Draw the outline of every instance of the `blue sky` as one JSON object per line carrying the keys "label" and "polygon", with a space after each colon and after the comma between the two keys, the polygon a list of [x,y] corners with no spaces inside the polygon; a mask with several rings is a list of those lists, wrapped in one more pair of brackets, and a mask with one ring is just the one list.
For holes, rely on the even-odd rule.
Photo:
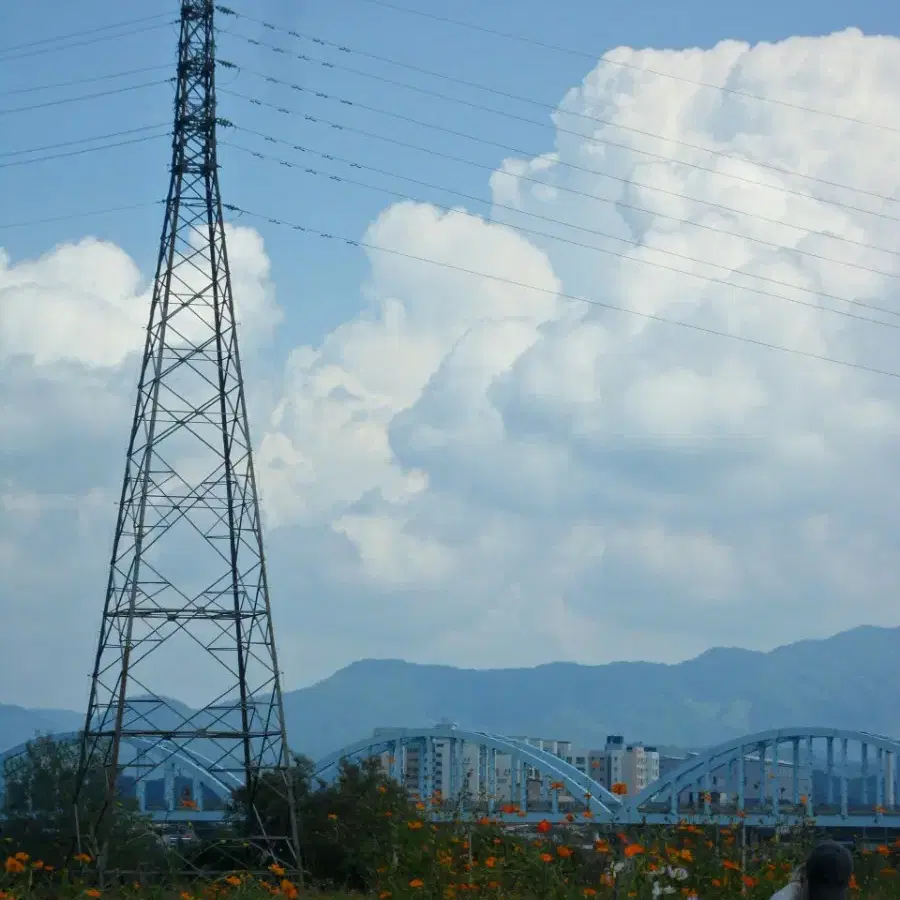
{"label": "blue sky", "polygon": [[[230,244],[245,312],[244,359],[269,536],[267,546],[289,686],[304,684],[364,655],[478,666],[636,658],[675,661],[724,643],[760,649],[869,622],[896,625],[899,383],[865,368],[896,369],[896,331],[833,315],[842,298],[859,298],[900,315],[897,144],[900,134],[846,121],[846,116],[900,122],[900,42],[845,35],[752,49],[666,54],[671,49],[829,34],[854,24],[867,33],[898,33],[900,6],[886,2],[640,2],[632,4],[458,1],[452,17],[581,51],[561,53],[356,0],[229,0],[235,10],[279,26],[274,32],[241,18],[220,17],[219,57],[239,67],[220,71],[220,115],[239,127],[219,133],[224,202],[355,239],[381,214],[375,238],[407,253],[444,260],[444,269],[327,242],[259,222],[283,319],[270,347],[265,325],[276,318],[254,235],[236,231]],[[165,139],[23,165],[17,151],[151,126],[169,127],[173,86],[166,83],[74,103],[56,101],[171,76],[177,33],[172,25],[70,49],[2,49],[144,16],[177,17],[177,0],[63,3],[31,0],[5,7],[0,63],[0,242],[14,265],[0,267],[0,608],[30,656],[0,659],[0,683],[28,682],[28,702],[78,705],[106,568],[146,297],[129,261],[111,245],[50,253],[60,243],[94,235],[122,248],[151,278],[162,215],[159,207],[17,228],[10,223],[152,201],[166,194],[170,147]],[[654,64],[675,66],[685,81],[627,75],[595,58],[620,45],[655,48]],[[689,85],[693,75],[835,111],[830,117]],[[549,112],[586,77],[587,89],[569,100],[566,128],[605,115],[597,138],[555,132]],[[372,54],[533,100],[506,98],[373,60]],[[388,209],[401,196],[493,214],[500,226],[414,204]],[[380,171],[353,168],[262,141],[249,130]],[[541,178],[488,178],[510,156]],[[330,68],[248,43],[249,38],[335,63]],[[296,169],[248,157],[237,143],[294,161]],[[65,659],[57,688],[40,669],[45,655]],[[347,54],[288,36],[287,29],[352,48]],[[307,174],[305,166],[368,183],[373,190]],[[494,281],[459,274],[452,266],[500,273]],[[417,10],[445,15],[446,3],[414,0]],[[641,150],[660,139],[663,160],[648,163]],[[240,94],[293,111],[288,115],[248,103]],[[824,353],[857,369],[810,362]],[[495,112],[426,95],[434,90]],[[16,264],[45,253],[44,265]],[[415,84],[415,93],[378,78]]]}
{"label": "blue sky", "polygon": [[[817,35],[854,25],[869,33],[898,33],[900,8],[883,0],[725,3],[714,0],[647,0],[629,5],[569,0],[565,3],[462,0],[452,7],[452,18],[599,55],[618,45],[661,48],[708,47],[727,37],[752,42],[803,34]],[[369,53],[424,67],[552,105],[589,70],[590,59],[540,48],[354,0],[264,0],[260,3],[232,0],[235,11]],[[78,156],[0,169],[1,225],[147,201],[165,196],[169,147],[163,139]],[[60,51],[30,55],[36,48],[0,54],[2,108],[18,107],[166,78],[177,35],[172,27],[160,27],[141,34]],[[502,118],[451,103],[435,104],[427,97],[372,80],[283,57],[225,34],[220,41],[220,57],[264,74],[518,148],[535,154],[552,148],[553,130]],[[363,255],[261,224],[286,318],[281,340],[315,342],[360,306],[359,284],[366,274]],[[391,199],[387,194],[329,182],[257,160],[226,146],[220,152],[224,200],[356,238]],[[241,126],[487,199],[487,171],[305,123],[222,93],[220,113]],[[0,153],[169,122],[171,87],[165,84],[123,94],[0,116]],[[507,154],[501,149],[317,100],[246,74],[220,73],[220,86],[495,167]],[[149,274],[155,255],[161,212],[153,208],[15,229],[0,229],[0,242],[16,259],[45,252],[58,242],[91,234],[118,242]],[[47,0],[10,4],[4,11],[4,48],[159,13],[178,14],[175,0],[154,0],[128,5],[92,0],[76,4]],[[550,112],[358,57],[341,56],[247,22],[219,16],[220,28],[410,83],[546,123]],[[361,179],[410,196],[486,211],[487,207],[453,195],[367,173]],[[92,84],[25,93],[23,89],[158,66],[160,70]],[[449,9],[437,0],[418,0],[407,6],[445,16]],[[229,133],[221,138],[273,151],[251,137]]]}

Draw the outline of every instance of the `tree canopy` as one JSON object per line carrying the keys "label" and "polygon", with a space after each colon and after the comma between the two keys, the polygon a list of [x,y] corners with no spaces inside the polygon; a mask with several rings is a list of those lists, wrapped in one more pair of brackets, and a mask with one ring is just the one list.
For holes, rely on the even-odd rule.
{"label": "tree canopy", "polygon": [[[3,786],[0,810],[3,834],[16,846],[27,849],[31,856],[57,867],[65,863],[76,843],[76,811],[74,803],[79,761],[78,743],[60,741],[44,736],[31,741],[22,754],[6,761],[2,772]],[[164,851],[162,842],[152,829],[149,822],[136,811],[136,804],[119,801],[104,815],[103,834],[94,833],[92,825],[106,800],[107,773],[100,767],[88,772],[77,805],[77,820],[82,832],[82,848],[95,857],[108,847],[106,862],[110,867],[136,869],[160,859]]]}

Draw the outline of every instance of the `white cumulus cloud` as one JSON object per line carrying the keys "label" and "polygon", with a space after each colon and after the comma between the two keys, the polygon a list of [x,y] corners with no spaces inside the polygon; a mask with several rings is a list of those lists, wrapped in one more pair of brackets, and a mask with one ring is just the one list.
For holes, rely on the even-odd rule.
{"label": "white cumulus cloud", "polygon": [[[367,242],[505,279],[485,279],[372,250],[367,311],[291,359],[283,402],[262,444],[268,507],[286,533],[319,520],[339,537],[317,561],[340,572],[325,581],[343,589],[328,609],[314,612],[319,654],[324,640],[336,663],[364,653],[481,664],[527,663],[563,657],[599,662],[624,657],[678,658],[716,642],[762,646],[868,621],[893,623],[894,450],[900,424],[897,380],[763,347],[760,343],[891,371],[898,319],[839,298],[898,312],[895,218],[898,185],[897,134],[864,127],[843,117],[889,121],[900,111],[898,41],[849,32],[752,47],[732,41],[704,51],[613,50],[559,105],[555,146],[535,159],[508,159],[492,177],[493,221],[407,202],[390,208],[368,229]],[[891,327],[825,312],[825,307],[888,322]],[[342,624],[353,618],[366,623],[365,636]],[[834,111],[836,116],[813,115],[797,106]],[[781,105],[751,99],[753,94],[785,100]],[[703,329],[739,336],[743,342],[704,333]]]}
{"label": "white cumulus cloud", "polygon": [[[3,701],[43,705],[84,703],[100,617],[137,377],[149,310],[152,273],[141,273],[122,248],[90,238],[58,246],[37,259],[14,261],[0,249],[0,585],[0,605],[9,633],[17,635],[0,660],[0,677],[9,687]],[[246,228],[227,229],[236,303],[250,355],[281,317],[269,278],[269,262],[258,233]]]}
{"label": "white cumulus cloud", "polygon": [[[366,655],[478,665],[528,664],[553,659],[681,658],[716,643],[763,646],[866,622],[896,624],[892,593],[899,577],[896,454],[900,433],[900,381],[855,366],[900,372],[896,356],[900,248],[896,246],[900,137],[852,120],[896,121],[900,115],[900,40],[848,32],[752,46],[731,41],[707,50],[614,50],[562,99],[554,117],[556,138],[534,159],[507,159],[489,181],[495,203],[490,219],[407,201],[387,208],[369,228],[365,241],[400,253],[370,251],[365,310],[310,347],[297,335],[284,367],[283,390],[256,439],[277,629],[289,687]],[[0,435],[13,448],[0,471],[0,597],[35,646],[70,649],[72,682],[88,665],[103,580],[149,281],[119,248],[87,240],[24,263],[0,258]],[[261,238],[245,228],[228,234],[242,325],[249,344],[262,347],[279,320]],[[51,699],[62,703],[37,663],[12,653],[4,665]],[[35,563],[57,549],[52,571]]]}

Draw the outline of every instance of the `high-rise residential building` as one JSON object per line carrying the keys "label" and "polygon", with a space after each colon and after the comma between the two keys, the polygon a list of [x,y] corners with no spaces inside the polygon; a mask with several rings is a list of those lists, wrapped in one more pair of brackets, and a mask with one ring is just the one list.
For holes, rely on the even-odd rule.
{"label": "high-rise residential building", "polygon": [[638,743],[626,745],[623,757],[623,776],[622,780],[626,785],[630,796],[641,792],[650,784],[658,779],[660,770],[660,755],[655,747],[648,747]]}
{"label": "high-rise residential building", "polygon": [[629,795],[641,792],[651,783],[660,777],[660,755],[655,747],[647,747],[639,743],[626,744],[622,735],[609,735],[604,748],[586,752],[587,765],[585,771],[608,790],[612,790],[614,785],[624,785]]}
{"label": "high-rise residential building", "polygon": [[[456,773],[452,774],[450,739],[436,739],[434,743],[431,778],[432,790],[450,798],[453,786],[470,797],[486,796],[492,783],[493,798],[501,802],[520,802],[523,788],[529,795],[542,796],[546,794],[548,778],[530,766],[515,765],[511,755],[499,752],[493,755],[495,770],[492,778],[483,767],[488,758],[482,759],[478,745],[467,743],[457,744]],[[603,749],[581,749],[564,740],[518,736],[514,739],[562,759],[609,790],[615,785],[624,785],[628,795],[638,794],[660,777],[661,758],[656,748],[638,743],[626,744],[622,735],[609,735]],[[412,743],[403,749],[403,757],[400,761],[403,783],[412,794],[424,789],[424,761],[418,744]],[[391,761],[386,753],[381,760],[386,772],[391,770]],[[376,729],[376,735],[389,729]]]}

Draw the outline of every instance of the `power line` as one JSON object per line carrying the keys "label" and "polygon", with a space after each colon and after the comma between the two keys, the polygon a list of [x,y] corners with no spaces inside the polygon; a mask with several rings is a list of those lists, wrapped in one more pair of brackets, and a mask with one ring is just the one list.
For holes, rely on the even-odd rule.
{"label": "power line", "polygon": [[285,220],[267,216],[233,204],[223,204],[227,211],[240,215],[246,215],[277,226],[285,227],[330,241],[336,241],[351,247],[356,247],[396,256],[450,270],[564,299],[583,303],[640,318],[674,326],[713,336],[840,366],[881,376],[900,379],[899,373],[775,344],[760,340],[628,308],[598,300],[565,293],[492,274],[378,245],[362,240],[349,238]]}
{"label": "power line", "polygon": [[[893,328],[900,328],[900,323],[888,322],[761,289],[736,283],[725,278],[714,277],[680,269],[673,266],[548,233],[518,226],[508,226],[524,234],[548,239],[711,283],[740,290],[872,324]],[[269,160],[314,176],[387,194],[397,198],[439,206],[431,201],[360,181],[353,178],[322,171],[220,139],[219,145],[230,146],[263,160]],[[521,210],[450,189],[312,149],[251,132],[271,142],[288,144],[296,150],[333,162],[340,162],[358,170],[366,170],[396,178],[517,213]],[[731,268],[665,249],[648,246],[638,241],[619,237],[597,230],[571,224],[537,214],[523,213],[538,219],[674,258],[734,273]],[[863,302],[825,293],[765,276],[746,273],[735,273],[786,288],[895,316],[900,314],[896,311]],[[457,213],[481,220],[482,216],[454,208]],[[449,207],[438,207],[449,213]]]}
{"label": "power line", "polygon": [[154,15],[124,21],[95,28],[37,40],[21,44],[0,47],[0,53],[25,49],[58,41],[87,36],[127,26],[145,23],[163,18],[167,18],[172,22],[170,14],[166,13],[159,13]]}
{"label": "power line", "polygon": [[19,228],[48,224],[79,219],[144,208],[148,208],[164,204],[165,200],[156,200],[147,202],[69,214],[45,218],[8,223],[0,223],[0,230]]}
{"label": "power line", "polygon": [[520,35],[402,6],[383,0],[356,0],[406,14],[413,15],[495,36],[533,46],[590,60],[595,66],[599,61],[604,64],[665,78],[762,102],[769,103],[817,115],[893,132],[899,132],[900,128],[882,123],[873,122],[830,111],[811,108],[779,98],[761,95],[739,89],[697,80],[630,63],[616,61],[587,52],[561,46]]}
{"label": "power line", "polygon": [[[575,164],[557,160],[559,166],[631,186],[638,186],[650,191],[701,204],[710,208],[765,222],[806,234],[826,238],[853,246],[900,257],[900,251],[875,246],[843,236],[814,231],[794,224],[650,185]],[[332,101],[344,106],[355,108],[508,151],[519,155],[532,156],[529,151],[428,122],[280,80],[270,76],[259,76],[270,82],[283,85],[321,100]],[[328,124],[337,129],[349,131],[495,172],[494,167],[369,132],[323,119],[221,87],[217,93],[237,97],[254,105],[272,109],[284,115],[302,115],[305,121]],[[743,239],[765,246],[782,249],[781,245],[719,227],[683,219],[661,212],[654,211],[617,199],[605,198],[563,186],[551,185],[554,189],[576,194],[614,205],[653,215],[665,220]],[[896,277],[893,273],[849,261],[836,259],[807,250],[795,248],[792,252],[880,275],[884,277]],[[546,186],[546,182],[524,176],[518,176],[523,180]]]}
{"label": "power line", "polygon": [[11,56],[0,57],[0,63],[10,62],[54,52],[92,45],[98,43],[151,32],[177,24],[176,20],[170,20],[161,24],[110,35],[102,35],[92,38],[59,46],[47,47]]}
{"label": "power line", "polygon": [[[722,172],[713,168],[640,149],[602,137],[596,137],[563,128],[551,122],[539,122],[520,115],[451,96],[447,94],[333,63],[317,59],[304,54],[289,54],[286,50],[284,55],[291,55],[300,60],[406,89],[431,97],[541,128],[552,128],[556,134],[569,134],[591,144],[620,148],[630,153],[704,172],[720,177],[747,183],[773,191],[823,203],[843,209],[894,221],[900,221],[900,217],[859,207],[837,200],[817,197],[813,198],[807,193],[784,186],[769,185],[732,173]],[[280,83],[269,76],[241,67],[241,71],[274,83]],[[288,82],[279,82],[291,86]]]}
{"label": "power line", "polygon": [[105,97],[169,83],[173,83],[174,79],[170,78],[150,82],[89,94],[79,95],[75,97],[56,100],[20,107],[0,109],[0,115],[14,114],[44,108],[53,107],[66,104]]}
{"label": "power line", "polygon": [[20,166],[63,158],[67,158],[138,143],[143,143],[161,138],[170,136],[170,132],[157,135],[149,135],[107,144],[38,157],[7,162],[0,162],[0,169]]}
{"label": "power line", "polygon": [[7,151],[0,153],[0,159],[8,157],[24,155],[74,146],[81,144],[121,137],[133,134],[170,127],[168,123],[160,123],[155,125],[151,125],[85,138],[13,151]]}
{"label": "power line", "polygon": [[[235,130],[256,136],[267,142],[291,147],[293,150],[313,155],[327,161],[341,163],[353,168],[391,177],[525,216],[664,255],[730,272],[735,271],[730,267],[666,249],[650,246],[638,240],[625,238],[605,232],[527,211],[429,182],[314,149],[232,124]],[[813,296],[845,303],[896,317],[900,312],[861,301],[832,294],[762,275],[740,272],[742,276],[809,294]],[[270,159],[288,167],[301,168],[308,173],[386,193],[396,197],[434,205],[433,201],[410,197],[406,194],[329,173],[317,172],[306,167],[225,141],[219,141],[224,145],[234,147],[262,159]],[[524,233],[545,237],[629,259],[633,257],[518,226],[510,226]],[[740,287],[745,290],[802,304],[838,314],[844,313],[753,288]],[[732,283],[661,265],[661,268],[724,284]],[[896,327],[892,324],[865,318],[863,320]],[[794,250],[773,244],[774,250]],[[841,262],[824,256],[819,258],[828,262]],[[643,264],[656,265],[648,260],[640,260]]]}
{"label": "power line", "polygon": [[10,90],[5,90],[0,93],[7,96],[27,93],[31,93],[63,87],[70,87],[110,80],[117,78],[157,71],[168,70],[172,67],[168,65],[150,66],[132,70],[82,79],[59,82],[26,88]]}
{"label": "power line", "polygon": [[[283,32],[297,39],[335,50],[340,53],[354,55],[486,92],[491,94],[531,105],[555,113],[560,111],[557,106],[478,83],[354,48],[305,33],[282,27],[235,12],[238,17],[259,25],[269,30]],[[602,125],[621,131],[625,131],[726,159],[752,163],[756,167],[796,177],[889,202],[900,202],[895,198],[871,191],[832,181],[777,165],[756,160],[748,160],[745,156],[683,141],[653,132],[586,114],[565,110],[564,115]],[[252,45],[258,46],[280,53],[293,55],[288,50],[230,31],[229,35],[240,39]],[[771,185],[729,173],[715,172],[723,176],[773,189]],[[346,70],[369,77],[378,77],[355,70]],[[303,57],[309,61],[324,63],[311,58]]]}

